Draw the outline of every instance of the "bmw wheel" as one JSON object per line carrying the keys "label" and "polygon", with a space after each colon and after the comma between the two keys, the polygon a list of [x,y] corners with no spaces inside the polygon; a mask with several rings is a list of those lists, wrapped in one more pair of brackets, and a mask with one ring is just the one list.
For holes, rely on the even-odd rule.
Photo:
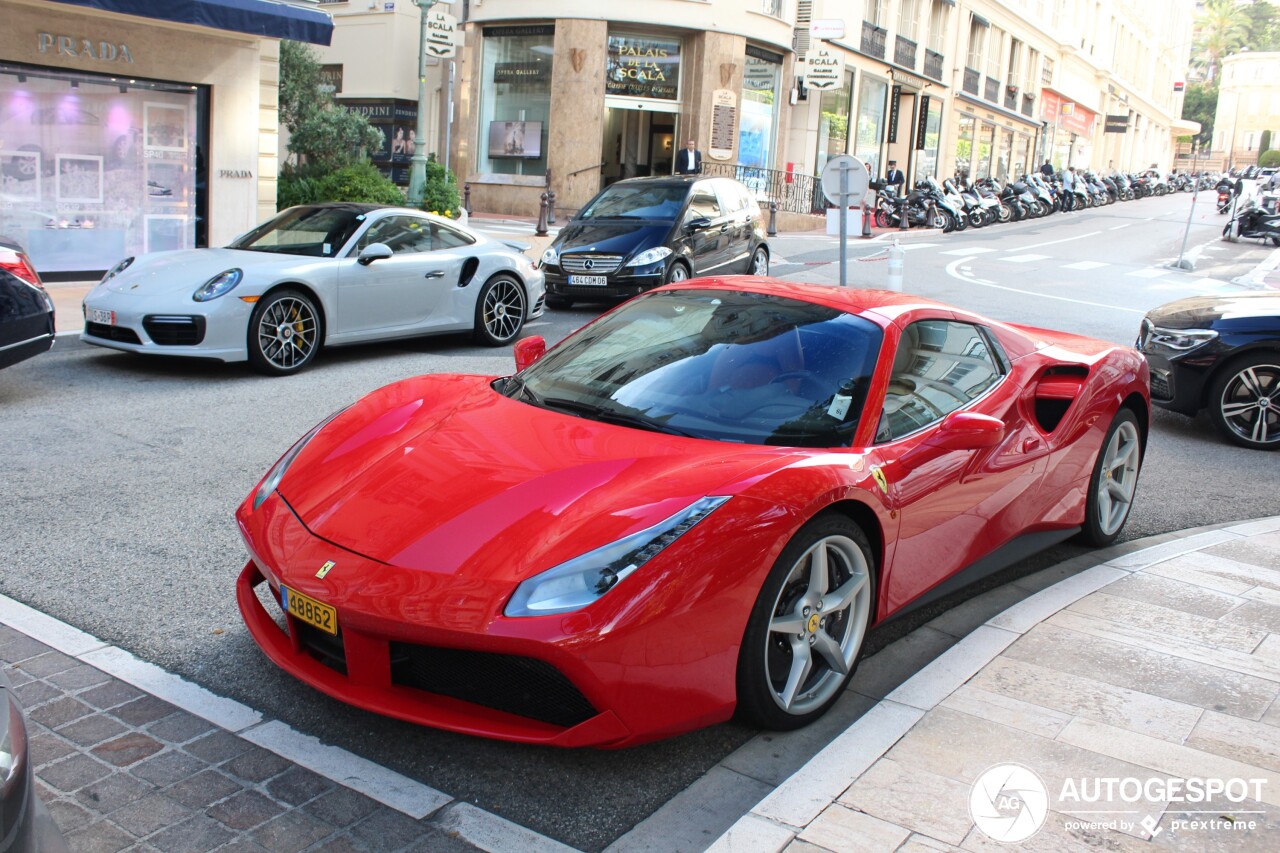
{"label": "bmw wheel", "polygon": [[321,329],[318,310],[311,299],[299,291],[287,289],[276,291],[258,302],[250,318],[247,343],[250,363],[255,370],[268,375],[288,375],[302,370],[311,362],[319,348]]}
{"label": "bmw wheel", "polygon": [[1122,407],[1117,413],[1105,437],[1091,476],[1087,496],[1085,524],[1079,536],[1085,542],[1098,547],[1109,545],[1118,537],[1126,522],[1131,510],[1136,491],[1143,451],[1137,418],[1131,410]]}
{"label": "bmw wheel", "polygon": [[773,729],[788,730],[806,725],[824,714],[837,700],[855,668],[873,614],[875,582],[870,544],[862,530],[844,515],[829,511],[816,517],[798,531],[779,556],[767,578],[752,611],[738,659],[738,709],[752,723]]}
{"label": "bmw wheel", "polygon": [[1235,444],[1248,448],[1273,450],[1280,447],[1280,352],[1263,352],[1246,356],[1233,362],[1215,378],[1210,388],[1209,405],[1211,417],[1220,434]]}
{"label": "bmw wheel", "polygon": [[523,287],[519,281],[509,275],[499,274],[488,280],[480,291],[477,299],[474,335],[477,342],[487,346],[502,346],[511,342],[517,337],[524,324],[526,299]]}
{"label": "bmw wheel", "polygon": [[769,276],[769,257],[768,250],[762,246],[757,248],[752,258],[748,273],[755,276]]}

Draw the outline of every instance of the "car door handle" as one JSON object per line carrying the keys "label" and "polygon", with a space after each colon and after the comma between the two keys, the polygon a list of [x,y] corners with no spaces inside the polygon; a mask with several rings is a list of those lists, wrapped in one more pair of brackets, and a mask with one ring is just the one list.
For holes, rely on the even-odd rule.
{"label": "car door handle", "polygon": [[428,279],[434,279],[443,278],[446,272],[439,270],[426,273],[424,277]]}
{"label": "car door handle", "polygon": [[720,227],[720,231],[721,233],[725,233],[729,228],[729,224],[725,224]]}
{"label": "car door handle", "polygon": [[1023,453],[1028,453],[1036,450],[1040,447],[1041,443],[1040,439],[1033,437],[1024,440],[1022,446]]}

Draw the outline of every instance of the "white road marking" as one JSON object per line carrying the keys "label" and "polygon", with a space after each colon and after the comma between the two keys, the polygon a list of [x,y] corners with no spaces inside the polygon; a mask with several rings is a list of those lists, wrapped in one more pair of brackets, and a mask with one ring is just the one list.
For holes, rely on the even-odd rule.
{"label": "white road marking", "polygon": [[995,284],[987,280],[972,278],[959,274],[960,265],[969,258],[961,258],[947,265],[945,271],[954,278],[966,282],[980,285],[1008,292],[1013,292],[1044,299],[1049,299],[1117,311],[1122,311],[1139,315],[1144,315],[1146,311],[1076,299],[1040,292],[1018,289]]}
{"label": "white road marking", "polygon": [[939,253],[941,255],[950,255],[973,256],[998,251],[997,249],[991,248],[974,247],[972,248],[947,250]]}
{"label": "white road marking", "polygon": [[1108,230],[1117,230],[1128,227],[1134,223],[1124,223],[1112,227]]}
{"label": "white road marking", "polygon": [[1169,269],[1157,268],[1146,268],[1125,274],[1128,276],[1140,278],[1156,278],[1166,275],[1173,271]]}
{"label": "white road marking", "polygon": [[909,251],[913,250],[933,247],[942,244],[932,243],[915,243],[913,244],[903,244],[898,247],[905,251]]}
{"label": "white road marking", "polygon": [[1068,242],[1097,235],[1103,233],[1100,231],[1096,231],[1057,240],[1013,248],[1004,251],[1020,251]]}
{"label": "white road marking", "polygon": [[469,804],[457,802],[453,797],[339,747],[326,745],[278,720],[264,720],[262,713],[234,700],[216,694],[83,631],[6,596],[0,594],[0,621],[37,641],[119,679],[276,754],[415,819],[423,819],[454,802],[442,821],[477,846],[495,853],[568,853],[572,848]]}
{"label": "white road marking", "polygon": [[1043,260],[1049,258],[1050,256],[1035,254],[1026,254],[1024,255],[1017,255],[1000,258],[1002,261],[1010,263],[1026,263],[1034,261]]}
{"label": "white road marking", "polygon": [[1110,265],[1104,262],[1090,261],[1083,261],[1065,265],[1061,268],[1067,269],[1084,270],[1090,270],[1108,266]]}

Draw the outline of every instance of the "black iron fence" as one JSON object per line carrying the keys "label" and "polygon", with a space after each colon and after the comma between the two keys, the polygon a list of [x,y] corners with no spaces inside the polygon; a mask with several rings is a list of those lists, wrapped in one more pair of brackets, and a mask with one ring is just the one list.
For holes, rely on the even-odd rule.
{"label": "black iron fence", "polygon": [[914,70],[916,61],[917,51],[917,46],[916,42],[900,36],[896,36],[895,47],[895,61],[897,64]]}
{"label": "black iron fence", "polygon": [[963,82],[962,87],[964,91],[975,96],[979,94],[979,89],[981,76],[979,70],[967,67],[964,70]]}
{"label": "black iron fence", "polygon": [[986,100],[995,103],[999,104],[999,98],[1000,82],[996,79],[987,76],[985,83],[985,89],[984,96]]}
{"label": "black iron fence", "polygon": [[886,54],[886,46],[887,30],[865,20],[862,26],[860,47],[863,53],[877,58],[884,59]]}
{"label": "black iron fence", "polygon": [[934,51],[926,49],[923,72],[926,77],[939,81],[942,81],[944,56]]}
{"label": "black iron fence", "polygon": [[703,174],[733,178],[749,187],[764,208],[771,201],[776,202],[778,210],[806,214],[823,212],[827,206],[817,177],[799,173],[722,163],[703,161]]}

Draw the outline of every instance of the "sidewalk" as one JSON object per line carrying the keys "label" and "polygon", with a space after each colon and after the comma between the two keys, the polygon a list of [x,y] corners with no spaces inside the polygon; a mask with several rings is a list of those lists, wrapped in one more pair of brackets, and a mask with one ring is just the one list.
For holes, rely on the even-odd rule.
{"label": "sidewalk", "polygon": [[[1280,842],[1280,517],[1185,535],[1137,551],[1123,546],[1089,555],[1095,563],[992,617],[891,692],[713,843],[710,851],[763,853],[990,851],[1010,849],[1050,850],[1189,850],[1273,851]],[[1195,794],[1216,784],[1223,786],[1208,802]],[[1039,573],[1062,578],[1061,566]]]}

